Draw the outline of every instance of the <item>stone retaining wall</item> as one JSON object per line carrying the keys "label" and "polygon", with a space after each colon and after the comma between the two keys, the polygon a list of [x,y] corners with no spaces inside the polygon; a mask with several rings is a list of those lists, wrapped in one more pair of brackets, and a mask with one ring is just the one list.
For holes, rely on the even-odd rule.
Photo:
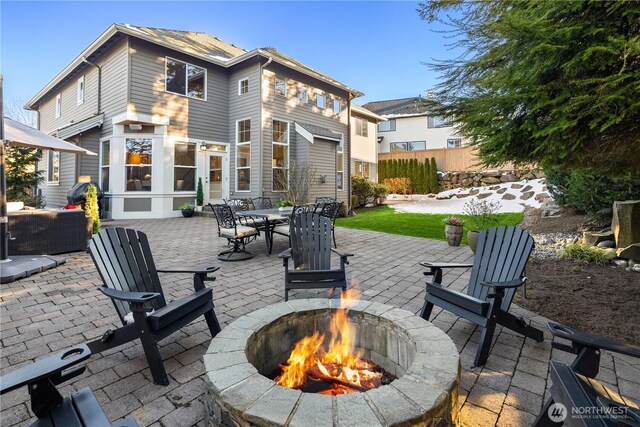
{"label": "stone retaining wall", "polygon": [[543,178],[545,174],[541,171],[519,170],[504,171],[486,170],[487,171],[467,172],[438,172],[438,179],[440,187],[440,191],[444,191],[456,188],[462,188],[494,185],[502,183]]}

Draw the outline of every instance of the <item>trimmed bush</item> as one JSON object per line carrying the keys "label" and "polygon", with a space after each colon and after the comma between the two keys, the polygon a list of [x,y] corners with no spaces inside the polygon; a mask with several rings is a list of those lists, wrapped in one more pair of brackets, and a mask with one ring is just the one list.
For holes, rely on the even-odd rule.
{"label": "trimmed bush", "polygon": [[579,244],[575,244],[566,247],[560,257],[562,259],[569,259],[588,264],[593,263],[602,266],[606,265],[609,261],[611,257],[603,250],[593,246]]}
{"label": "trimmed bush", "polygon": [[87,190],[85,208],[85,214],[92,218],[92,233],[95,234],[99,232],[101,228],[101,224],[99,212],[98,203],[97,188],[93,185],[89,185]]}

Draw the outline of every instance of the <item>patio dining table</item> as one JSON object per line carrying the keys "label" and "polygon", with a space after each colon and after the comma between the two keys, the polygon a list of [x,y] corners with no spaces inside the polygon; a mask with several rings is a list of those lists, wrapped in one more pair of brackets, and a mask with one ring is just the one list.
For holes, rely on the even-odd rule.
{"label": "patio dining table", "polygon": [[264,221],[265,239],[267,246],[269,256],[272,252],[273,238],[273,228],[278,224],[289,219],[293,212],[293,207],[287,207],[282,209],[281,208],[265,209],[254,210],[236,211],[235,213],[237,217],[254,218],[259,218]]}

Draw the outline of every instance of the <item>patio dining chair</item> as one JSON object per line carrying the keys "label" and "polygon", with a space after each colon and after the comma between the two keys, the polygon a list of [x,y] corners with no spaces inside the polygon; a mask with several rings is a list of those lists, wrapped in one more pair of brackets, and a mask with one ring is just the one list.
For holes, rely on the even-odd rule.
{"label": "patio dining chair", "polygon": [[304,204],[302,205],[295,205],[292,210],[292,213],[290,218],[286,223],[282,223],[275,226],[272,230],[272,234],[278,234],[286,237],[290,237],[290,224],[293,219],[297,216],[307,213],[315,213],[317,209],[317,205],[313,204]]}
{"label": "patio dining chair", "polygon": [[248,199],[233,199],[225,200],[225,203],[231,208],[233,212],[242,211],[252,210],[254,208],[251,199],[246,198]]}
{"label": "patio dining chair", "polygon": [[322,205],[325,203],[337,202],[335,197],[316,197],[315,200],[315,204],[318,205]]}
{"label": "patio dining chair", "polygon": [[213,204],[209,203],[208,205],[212,210],[216,219],[218,228],[218,236],[226,238],[229,243],[233,243],[233,248],[219,253],[217,258],[222,261],[237,261],[246,260],[251,258],[255,255],[245,249],[246,244],[256,239],[260,234],[258,226],[253,218],[247,217],[236,217],[231,207],[226,204]]}
{"label": "patio dining chair", "polygon": [[[331,248],[331,220],[311,212],[305,212],[292,217],[290,225],[290,235],[291,247],[285,251],[279,254],[285,268],[285,301],[287,301],[290,289],[339,288],[345,290],[347,285],[345,267],[348,263],[348,258],[354,254],[341,254]],[[336,253],[340,259],[340,268],[331,268],[331,252]],[[293,260],[293,268],[289,269],[289,260]]]}
{"label": "patio dining chair", "polygon": [[[150,368],[154,383],[167,386],[169,382],[157,343],[200,317],[204,316],[213,338],[221,329],[214,311],[212,290],[204,286],[204,282],[216,280],[208,275],[218,270],[218,267],[187,267],[183,266],[167,269],[156,268],[146,234],[137,230],[118,227],[104,229],[91,239],[88,250],[104,284],[98,290],[111,299],[123,326],[115,330],[109,330],[100,338],[88,344],[92,352],[97,353],[140,339]],[[184,273],[193,274],[194,293],[168,302],[163,291],[158,273]]]}
{"label": "patio dining chair", "polygon": [[[524,274],[526,265],[534,246],[534,241],[528,232],[516,227],[502,227],[484,231],[479,235],[476,253],[472,264],[422,262],[419,264],[430,269],[423,274],[434,277],[432,282],[427,282],[424,306],[421,315],[427,321],[435,304],[480,326],[482,330],[480,341],[475,357],[474,366],[484,365],[488,357],[496,325],[500,325],[538,341],[543,341],[543,332],[525,323],[524,319],[519,318],[508,312],[517,288],[525,284],[526,278]],[[459,292],[442,286],[442,270],[452,268],[471,268],[472,270],[466,293]]]}
{"label": "patio dining chair", "polygon": [[256,197],[251,199],[255,209],[261,210],[262,209],[270,209],[274,208],[272,201],[270,197]]}
{"label": "patio dining chair", "polygon": [[337,248],[337,245],[335,237],[335,221],[338,216],[344,202],[337,202],[327,202],[323,204],[319,204],[317,212],[322,216],[326,217],[330,219],[332,224],[331,228],[334,246],[334,248]]}

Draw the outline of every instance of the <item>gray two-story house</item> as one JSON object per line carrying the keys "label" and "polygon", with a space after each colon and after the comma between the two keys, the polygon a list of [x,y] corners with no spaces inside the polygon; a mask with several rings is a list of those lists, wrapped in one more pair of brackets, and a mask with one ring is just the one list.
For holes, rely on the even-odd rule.
{"label": "gray two-story house", "polygon": [[309,196],[333,196],[348,204],[350,200],[350,120],[351,100],[363,94],[270,48],[260,48],[248,51],[204,33],[169,30],[116,24],[109,28],[27,103],[26,108],[37,111],[39,129],[98,153],[98,159],[49,151],[40,163],[46,182],[40,187],[49,207],[60,207],[66,204],[66,191],[79,180],[98,182],[105,194],[103,209],[107,217],[118,219],[131,218],[159,218],[179,215],[178,206],[195,200],[198,177],[204,182],[205,204],[223,199],[268,196],[278,200],[282,194],[282,176],[286,176],[292,162],[313,164],[317,178]]}

